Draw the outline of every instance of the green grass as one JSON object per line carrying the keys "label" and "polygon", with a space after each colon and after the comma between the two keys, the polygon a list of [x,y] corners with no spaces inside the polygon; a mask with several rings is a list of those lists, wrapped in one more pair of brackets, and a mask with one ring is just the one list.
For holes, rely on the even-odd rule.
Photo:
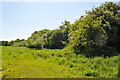
{"label": "green grass", "polygon": [[2,76],[2,48],[0,46],[0,79]]}
{"label": "green grass", "polygon": [[2,47],[2,68],[3,77],[6,78],[117,78],[118,76],[118,56],[109,57],[105,58],[101,57],[89,58],[87,58],[83,55],[76,55],[72,50],[60,49],[62,50],[56,49],[52,50],[46,49],[40,50],[36,50],[23,47],[13,47],[9,46],[7,47]]}

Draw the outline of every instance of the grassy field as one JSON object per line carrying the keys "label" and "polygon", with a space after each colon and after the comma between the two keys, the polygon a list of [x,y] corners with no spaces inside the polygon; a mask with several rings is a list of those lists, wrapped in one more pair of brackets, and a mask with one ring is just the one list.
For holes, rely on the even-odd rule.
{"label": "grassy field", "polygon": [[83,55],[77,55],[70,50],[62,49],[61,50],[57,49],[52,50],[46,49],[39,50],[31,49],[23,47],[15,47],[7,46],[9,47],[0,47],[1,48],[2,48],[2,70],[3,78],[117,78],[118,76],[118,56],[108,57],[105,58],[101,57],[87,58]]}

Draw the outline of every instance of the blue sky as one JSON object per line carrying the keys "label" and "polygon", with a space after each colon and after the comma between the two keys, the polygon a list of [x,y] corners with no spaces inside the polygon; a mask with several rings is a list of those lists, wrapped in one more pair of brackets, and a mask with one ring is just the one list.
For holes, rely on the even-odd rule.
{"label": "blue sky", "polygon": [[[57,29],[61,24],[64,20],[70,21],[72,23],[76,20],[82,15],[84,15],[86,10],[90,10],[94,7],[92,5],[96,6],[100,6],[99,5],[104,2],[6,2],[2,3],[2,37],[1,36],[0,40],[8,40],[6,41],[14,40],[18,38],[22,39],[26,39],[31,36],[31,34],[35,31],[41,30],[44,29]],[[0,4],[1,6],[1,2]]]}

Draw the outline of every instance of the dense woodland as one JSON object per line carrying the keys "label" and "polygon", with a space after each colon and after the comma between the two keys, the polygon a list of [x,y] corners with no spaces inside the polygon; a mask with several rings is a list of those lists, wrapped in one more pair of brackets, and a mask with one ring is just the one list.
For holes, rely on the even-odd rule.
{"label": "dense woodland", "polygon": [[59,29],[51,30],[46,29],[38,31],[35,31],[27,40],[21,39],[23,40],[18,39],[10,41],[11,42],[5,41],[1,41],[3,46],[16,46],[32,48],[37,49],[44,49],[42,48],[51,49],[62,49],[67,47],[69,49],[73,49],[76,54],[84,54],[87,56],[111,56],[118,55],[118,54],[120,51],[120,46],[119,48],[120,40],[120,5],[119,3],[109,2],[105,2],[105,3],[100,5],[99,7],[95,7],[90,11],[86,11],[86,15],[83,15],[72,24],[68,21],[65,20],[59,27]]}

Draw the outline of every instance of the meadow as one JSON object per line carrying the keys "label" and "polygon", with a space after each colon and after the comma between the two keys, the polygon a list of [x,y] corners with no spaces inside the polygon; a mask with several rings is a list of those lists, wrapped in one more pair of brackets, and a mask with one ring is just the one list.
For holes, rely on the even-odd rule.
{"label": "meadow", "polygon": [[[23,79],[28,78],[28,80],[35,78],[39,79],[42,78],[41,80],[50,79],[56,79],[60,80],[64,78],[68,79],[69,80],[73,80],[72,78],[76,79],[89,80],[93,80],[102,78],[104,80],[118,79],[119,80],[120,76],[120,69],[118,69],[120,65],[119,63],[120,47],[119,48],[120,40],[120,2],[116,3],[117,2],[105,2],[97,7],[93,7],[90,12],[86,10],[85,15],[80,16],[78,19],[76,19],[74,23],[64,20],[61,25],[57,26],[59,27],[55,29],[46,29],[35,31],[25,40],[26,39],[19,39],[8,41],[0,41],[0,65],[0,75],[0,79],[5,80],[17,80],[18,77],[20,79],[19,80]],[[11,28],[12,30],[7,29],[11,32],[12,31],[14,31],[14,28]],[[31,27],[28,27],[28,29],[26,28],[25,32]],[[44,24],[48,24],[46,20]],[[80,10],[78,9],[80,8],[76,9],[74,10]],[[73,12],[74,8],[73,10],[69,9]],[[35,23],[36,21],[38,19],[35,19]],[[25,23],[25,24],[29,24],[30,22],[29,23]],[[18,32],[21,33],[24,35],[22,32]],[[64,10],[63,6],[62,9]],[[20,22],[18,25],[21,24]],[[10,35],[7,34],[9,37]],[[11,18],[10,21],[12,21]],[[19,28],[22,29],[22,27]],[[6,39],[10,37],[5,38]],[[16,23],[15,21],[14,24]],[[34,24],[37,25],[39,24]],[[15,28],[16,30],[16,25]],[[1,54],[2,51],[2,56]]]}
{"label": "meadow", "polygon": [[2,46],[0,48],[2,48],[2,77],[5,78],[118,78],[118,56],[106,57],[107,58],[99,57],[95,57],[93,58],[89,57],[85,57],[85,56],[81,54],[77,55],[70,49],[69,50],[65,48],[63,49],[44,49],[40,50],[32,49],[24,47],[3,46]]}

